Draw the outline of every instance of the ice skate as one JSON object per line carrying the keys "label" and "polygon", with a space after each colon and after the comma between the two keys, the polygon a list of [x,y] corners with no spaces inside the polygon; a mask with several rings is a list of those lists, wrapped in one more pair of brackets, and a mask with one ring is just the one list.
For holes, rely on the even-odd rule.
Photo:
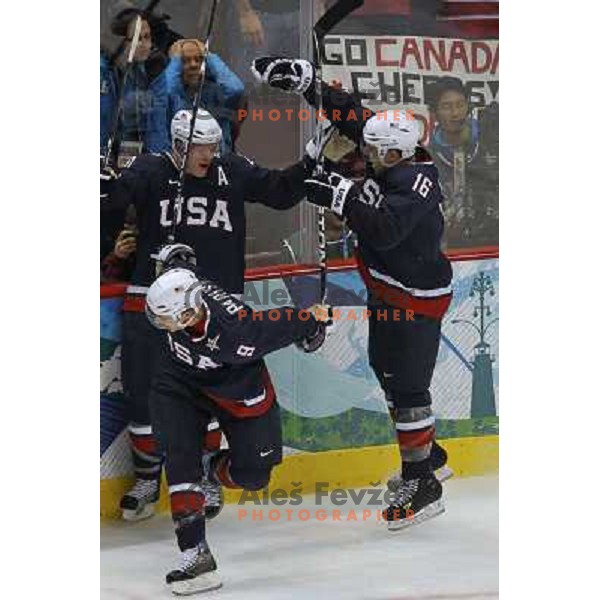
{"label": "ice skate", "polygon": [[205,477],[200,484],[205,498],[205,518],[208,520],[214,519],[219,514],[223,508],[224,502],[224,495],[222,487],[219,483],[215,483],[210,481]]}
{"label": "ice skate", "polygon": [[134,522],[146,519],[152,517],[155,512],[155,505],[159,498],[160,485],[158,480],[149,480],[137,479],[133,488],[126,493],[122,498],[120,504],[122,511],[122,518],[127,521]]}
{"label": "ice skate", "polygon": [[[440,483],[442,483],[453,476],[454,472],[447,464],[447,453],[445,449],[434,441],[432,448],[430,457],[433,470],[436,477]],[[389,478],[386,485],[389,491],[396,494],[402,482],[402,478],[401,469],[393,473]]]}
{"label": "ice skate", "polygon": [[178,568],[168,573],[166,577],[166,582],[174,595],[189,595],[216,589],[221,587],[222,583],[217,572],[217,564],[207,545],[204,545],[185,550],[181,554],[181,559]]}
{"label": "ice skate", "polygon": [[383,511],[383,517],[387,522],[388,529],[393,531],[402,529],[422,522],[443,513],[445,510],[442,498],[442,486],[435,476],[432,475],[424,478],[407,480],[402,479],[392,504]]}

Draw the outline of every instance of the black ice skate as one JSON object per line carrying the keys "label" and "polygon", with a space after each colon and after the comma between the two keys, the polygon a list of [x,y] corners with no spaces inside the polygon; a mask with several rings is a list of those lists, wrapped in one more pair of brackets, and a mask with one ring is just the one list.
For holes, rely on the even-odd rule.
{"label": "black ice skate", "polygon": [[155,511],[155,505],[159,498],[160,486],[158,480],[147,480],[137,479],[133,488],[122,497],[120,504],[122,511],[122,518],[127,521],[139,521],[153,516]]}
{"label": "black ice skate", "polygon": [[437,479],[441,483],[453,476],[454,472],[447,464],[448,456],[446,450],[435,441],[433,441],[430,457],[433,470]]}
{"label": "black ice skate", "polygon": [[[452,477],[454,473],[452,469],[447,464],[447,453],[445,449],[434,441],[432,446],[430,458],[433,470],[437,479],[441,483]],[[401,484],[402,478],[401,472],[400,470],[393,473],[387,481],[387,487],[392,493],[396,494]]]}
{"label": "black ice skate", "polygon": [[203,545],[182,551],[180,564],[178,568],[168,573],[166,577],[166,582],[174,595],[187,595],[216,589],[221,587],[222,583],[217,572],[217,564],[207,545]]}
{"label": "black ice skate", "polygon": [[208,520],[215,518],[222,510],[224,503],[224,495],[222,487],[219,483],[215,483],[204,478],[200,485],[205,498],[205,518]]}
{"label": "black ice skate", "polygon": [[417,524],[441,514],[445,511],[442,499],[442,486],[435,476],[431,475],[420,479],[402,480],[393,503],[383,511],[383,517],[387,521],[388,530],[399,530]]}

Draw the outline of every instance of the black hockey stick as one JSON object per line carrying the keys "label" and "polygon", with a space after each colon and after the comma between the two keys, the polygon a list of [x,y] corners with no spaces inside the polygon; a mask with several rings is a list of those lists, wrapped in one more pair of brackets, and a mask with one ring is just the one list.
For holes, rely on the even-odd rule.
{"label": "black hockey stick", "polygon": [[[322,87],[322,71],[323,45],[325,36],[348,15],[363,4],[365,0],[339,0],[320,18],[313,28],[313,62],[315,66],[315,106],[317,111],[316,134],[316,144],[318,151],[315,173],[320,176],[323,172],[323,165],[324,161],[322,143],[323,126],[322,121],[323,108]],[[318,208],[318,241],[320,285],[320,302],[324,303],[327,290],[327,253],[325,219],[325,210],[322,206]]]}
{"label": "black hockey stick", "polygon": [[113,119],[110,136],[107,143],[103,167],[105,168],[110,165],[111,157],[114,150],[115,141],[117,137],[120,123],[121,115],[123,110],[124,94],[125,85],[133,64],[133,60],[139,44],[142,24],[142,17],[138,13],[136,20],[133,37],[131,43],[127,59],[126,66],[121,83],[117,99],[117,105]]}
{"label": "black hockey stick", "polygon": [[171,244],[175,241],[177,225],[177,217],[181,214],[183,202],[183,187],[185,179],[186,166],[188,161],[190,148],[191,148],[196,118],[205,78],[206,64],[206,60],[209,52],[210,40],[214,24],[218,2],[220,0],[213,0],[212,7],[204,43],[205,47],[201,65],[199,81],[196,89],[192,106],[192,115],[190,124],[190,128],[182,162],[179,168],[179,175],[176,198],[174,203],[173,216],[173,220],[168,238],[168,243]]}

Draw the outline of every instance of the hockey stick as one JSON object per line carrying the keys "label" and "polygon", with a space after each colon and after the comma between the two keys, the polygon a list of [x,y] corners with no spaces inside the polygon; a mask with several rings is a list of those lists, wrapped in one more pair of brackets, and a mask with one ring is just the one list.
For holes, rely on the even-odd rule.
{"label": "hockey stick", "polygon": [[200,100],[205,79],[206,61],[209,51],[210,42],[216,14],[216,10],[219,0],[213,0],[211,12],[204,44],[205,48],[200,69],[200,75],[198,85],[196,89],[192,106],[192,115],[190,125],[190,129],[184,154],[179,170],[179,176],[176,196],[173,213],[173,220],[168,238],[168,244],[174,243],[177,226],[177,215],[181,213],[183,202],[183,188],[185,177],[186,167],[192,142],[197,113],[200,104]]}
{"label": "hockey stick", "polygon": [[114,117],[110,135],[107,144],[103,167],[105,168],[110,165],[110,160],[119,128],[119,125],[123,109],[124,97],[124,91],[126,82],[133,64],[133,60],[139,43],[142,25],[142,17],[138,13],[136,20],[133,37],[131,43],[124,73],[117,100],[117,108]]}
{"label": "hockey stick", "polygon": [[[322,121],[323,108],[322,85],[322,69],[323,45],[325,36],[348,15],[357,8],[363,5],[364,0],[339,0],[320,18],[313,28],[313,62],[315,66],[315,106],[317,111],[316,136],[316,144],[318,151],[315,175],[321,175],[324,170],[323,166],[324,162],[322,143],[323,126]],[[322,206],[318,208],[318,240],[320,287],[320,302],[325,303],[327,288],[327,252],[325,218],[325,210]]]}

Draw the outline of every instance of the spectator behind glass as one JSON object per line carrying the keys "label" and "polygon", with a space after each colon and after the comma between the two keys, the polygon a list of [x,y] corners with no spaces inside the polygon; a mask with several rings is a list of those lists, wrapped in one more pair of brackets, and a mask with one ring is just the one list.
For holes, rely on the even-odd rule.
{"label": "spectator behind glass", "polygon": [[124,282],[129,280],[132,274],[135,263],[135,255],[138,230],[135,224],[126,222],[124,227],[117,237],[113,250],[101,261],[101,282]]}
{"label": "spectator behind glass", "polygon": [[[222,155],[233,150],[234,137],[233,132],[237,122],[237,111],[240,106],[244,91],[244,85],[219,56],[209,52],[206,62],[206,74],[199,105],[210,112],[217,120],[223,132],[221,151]],[[205,50],[204,43],[195,39],[178,40],[171,48],[169,65],[166,70],[166,77],[169,105],[169,120],[180,110],[191,108],[200,77],[201,63]]]}
{"label": "spectator behind glass", "polygon": [[100,64],[100,84],[101,150],[105,148],[113,129],[120,89],[124,86],[122,115],[118,125],[117,146],[119,150],[119,159],[117,164],[123,164],[130,156],[145,152],[158,152],[170,150],[167,89],[164,69],[166,62],[164,55],[152,49],[152,35],[150,26],[147,20],[143,19],[139,42],[134,58],[134,62],[125,80],[126,62],[134,32],[137,15],[143,13],[131,8],[118,13],[111,25],[114,34],[123,38],[116,52],[109,56],[106,51],[101,51]]}
{"label": "spectator behind glass", "polygon": [[249,67],[253,59],[261,55],[281,55],[295,57],[299,55],[299,0],[234,0],[237,11],[237,23],[234,23],[234,31],[238,30],[241,43],[236,40],[236,48],[230,48],[234,60],[233,64],[236,72],[243,80],[246,85],[256,87],[256,82],[250,72]]}
{"label": "spectator behind glass", "polygon": [[498,167],[497,136],[498,122],[493,120],[497,104],[493,103],[480,113],[487,111],[486,125],[483,136],[479,121],[471,116],[468,94],[460,79],[445,76],[437,82],[432,91],[430,109],[436,121],[429,145],[429,149],[439,171],[445,197],[444,211],[446,219],[446,239],[449,247],[484,245],[496,245],[498,241]]}

